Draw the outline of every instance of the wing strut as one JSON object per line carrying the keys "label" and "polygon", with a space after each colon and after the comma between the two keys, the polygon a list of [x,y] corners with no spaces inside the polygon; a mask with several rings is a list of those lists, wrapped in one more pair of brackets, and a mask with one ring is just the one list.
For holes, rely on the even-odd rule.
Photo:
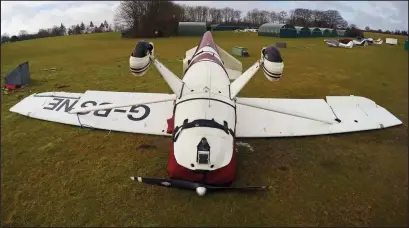
{"label": "wing strut", "polygon": [[228,86],[230,86],[230,99],[231,99],[235,98],[240,91],[257,72],[260,66],[260,62],[258,60],[257,62],[241,75],[232,83]]}
{"label": "wing strut", "polygon": [[179,97],[182,90],[183,84],[184,84],[182,80],[181,80],[172,72],[165,66],[160,62],[154,58],[152,58],[153,63],[157,69],[164,79],[175,94]]}

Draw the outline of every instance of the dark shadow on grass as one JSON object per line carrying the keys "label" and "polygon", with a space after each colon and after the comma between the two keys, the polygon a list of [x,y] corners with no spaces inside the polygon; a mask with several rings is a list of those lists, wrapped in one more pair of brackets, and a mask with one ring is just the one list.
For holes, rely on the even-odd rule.
{"label": "dark shadow on grass", "polygon": [[250,140],[255,142],[258,140],[291,140],[307,138],[317,138],[325,136],[330,136],[335,138],[338,137],[344,137],[348,135],[353,138],[356,138],[360,136],[360,134],[364,134],[370,132],[375,132],[381,130],[390,129],[398,127],[399,127],[403,126],[401,125],[397,126],[394,126],[381,129],[374,129],[358,131],[350,132],[337,133],[329,134],[314,135],[296,136],[289,136],[283,137],[285,136],[264,137],[260,137],[256,138],[252,137],[240,137],[241,140]]}
{"label": "dark shadow on grass", "polygon": [[154,145],[143,144],[141,145],[136,148],[137,150],[152,149],[156,149],[158,148]]}
{"label": "dark shadow on grass", "polygon": [[30,81],[28,85],[29,86],[38,86],[43,84],[47,82],[43,80],[34,79],[30,79]]}

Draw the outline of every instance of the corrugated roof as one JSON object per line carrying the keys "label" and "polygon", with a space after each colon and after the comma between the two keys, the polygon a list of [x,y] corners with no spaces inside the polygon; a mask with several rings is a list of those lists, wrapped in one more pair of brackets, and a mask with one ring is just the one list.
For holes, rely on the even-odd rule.
{"label": "corrugated roof", "polygon": [[260,32],[265,32],[280,33],[280,29],[283,28],[291,28],[295,29],[296,28],[292,25],[288,24],[279,24],[271,22],[270,23],[266,23],[260,26],[258,30]]}
{"label": "corrugated roof", "polygon": [[295,26],[294,26],[296,30],[297,28],[297,31],[299,31],[303,29],[304,30],[310,29],[308,27],[304,26]]}
{"label": "corrugated roof", "polygon": [[205,25],[206,27],[206,23],[204,22],[179,22],[179,25],[198,25],[202,26]]}
{"label": "corrugated roof", "polygon": [[318,28],[323,32],[326,30],[331,31],[331,29],[325,28]]}
{"label": "corrugated roof", "polygon": [[336,30],[337,34],[340,35],[344,35],[346,30]]}
{"label": "corrugated roof", "polygon": [[181,36],[201,36],[205,33],[207,29],[206,24],[205,22],[179,22],[178,31],[178,35]]}

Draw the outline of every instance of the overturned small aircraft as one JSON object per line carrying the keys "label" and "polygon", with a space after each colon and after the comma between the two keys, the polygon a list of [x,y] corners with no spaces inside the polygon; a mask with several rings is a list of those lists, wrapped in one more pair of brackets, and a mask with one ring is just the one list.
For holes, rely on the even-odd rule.
{"label": "overturned small aircraft", "polygon": [[373,42],[374,44],[378,44],[379,45],[383,43],[383,40],[380,38],[377,39],[379,40],[374,40]]}
{"label": "overturned small aircraft", "polygon": [[324,42],[326,42],[329,47],[339,47],[348,48],[352,48],[354,45],[353,41],[348,42],[350,43],[345,44],[339,41],[335,40],[324,40]]}
{"label": "overturned small aircraft", "polygon": [[[184,61],[183,80],[178,77],[156,59],[154,55],[154,44],[146,41],[139,41],[129,59],[130,69],[133,75],[142,77],[152,63],[172,90],[173,94],[126,92],[96,91],[89,90],[83,93],[49,92],[30,95],[12,107],[10,111],[34,118],[84,127],[134,133],[169,136],[171,144],[168,163],[169,179],[132,176],[132,180],[160,186],[195,190],[200,197],[208,191],[265,189],[267,186],[253,186],[235,187],[231,186],[236,177],[236,157],[235,142],[236,138],[261,137],[287,137],[330,134],[379,129],[400,125],[402,122],[382,107],[367,98],[356,96],[329,96],[324,99],[251,98],[237,96],[260,68],[268,80],[274,82],[281,78],[285,66],[279,50],[272,46],[261,49],[261,59],[241,74],[241,63],[214,43],[211,33],[206,31],[197,47],[189,50]],[[234,81],[229,80],[235,77],[240,74]]]}

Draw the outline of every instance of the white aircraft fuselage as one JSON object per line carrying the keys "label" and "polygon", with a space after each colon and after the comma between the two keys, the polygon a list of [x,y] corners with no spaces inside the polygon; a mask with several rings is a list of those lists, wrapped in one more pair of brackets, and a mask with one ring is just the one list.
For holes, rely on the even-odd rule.
{"label": "white aircraft fuselage", "polygon": [[224,66],[216,46],[209,31],[203,37],[194,55],[191,59],[183,78],[184,86],[181,95],[175,100],[174,117],[174,136],[172,141],[173,151],[171,152],[168,171],[171,178],[203,182],[207,184],[229,184],[235,180],[236,171],[234,153],[234,135],[236,123],[236,114],[235,101],[230,98],[230,89],[229,91],[230,80]]}

